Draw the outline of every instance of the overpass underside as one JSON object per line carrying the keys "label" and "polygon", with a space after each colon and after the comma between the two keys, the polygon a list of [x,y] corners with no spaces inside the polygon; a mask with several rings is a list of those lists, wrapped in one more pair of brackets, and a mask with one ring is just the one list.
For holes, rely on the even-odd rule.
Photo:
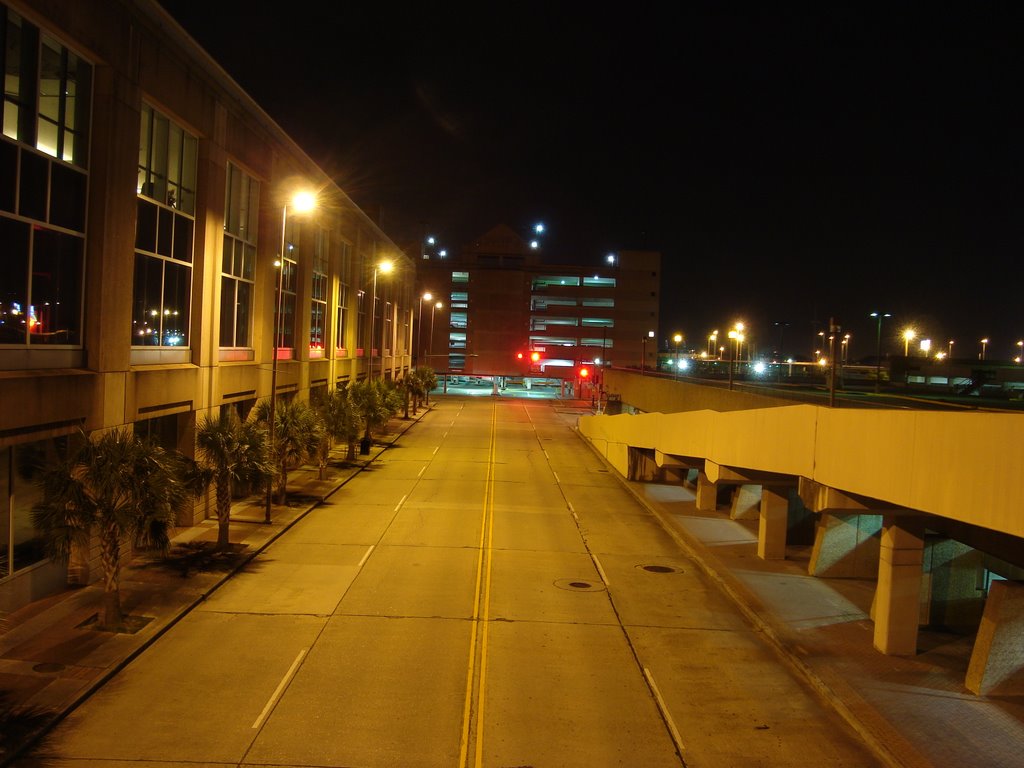
{"label": "overpass underside", "polygon": [[733,519],[757,519],[757,555],[764,560],[784,559],[801,530],[813,537],[808,573],[820,577],[868,578],[877,583],[871,608],[874,648],[887,655],[916,655],[919,628],[933,624],[976,636],[965,685],[975,693],[1003,692],[1024,665],[1024,582],[1024,487],[1019,480],[1024,467],[1023,414],[844,410],[798,405],[741,410],[582,416],[579,431],[628,480],[684,484],[693,489],[698,510],[713,511],[726,504]]}

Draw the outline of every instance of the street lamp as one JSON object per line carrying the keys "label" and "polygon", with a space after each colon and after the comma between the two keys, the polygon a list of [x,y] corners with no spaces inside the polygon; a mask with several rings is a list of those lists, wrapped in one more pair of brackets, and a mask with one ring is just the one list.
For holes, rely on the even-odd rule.
{"label": "street lamp", "polygon": [[[316,208],[316,197],[312,192],[301,191],[294,194],[290,200],[284,203],[282,213],[282,222],[279,259],[276,265],[278,269],[274,318],[272,368],[269,414],[269,442],[272,456],[276,439],[276,413],[278,358],[281,339],[282,317],[283,276],[285,267],[286,233],[289,208],[295,213],[306,213]],[[271,520],[273,485],[272,478],[268,483],[265,507],[265,523],[269,524]]]}
{"label": "street lamp", "polygon": [[717,346],[718,330],[714,330],[709,336],[709,355],[714,356],[715,347]]}
{"label": "street lamp", "polygon": [[734,346],[731,359],[729,365],[729,388],[733,389],[733,383],[734,367],[736,366],[740,351],[741,345],[745,337],[743,331],[745,327],[742,322],[737,322],[731,330],[727,333],[728,338],[733,340]]}
{"label": "street lamp", "polygon": [[954,340],[949,340],[948,343],[948,356],[951,360],[952,359],[953,351]]}
{"label": "street lamp", "polygon": [[646,348],[647,340],[654,337],[654,331],[648,331],[646,336],[642,338],[642,357],[640,371],[641,375],[645,375],[644,374],[646,363]]}
{"label": "street lamp", "polygon": [[908,328],[903,330],[902,336],[904,340],[904,357],[908,357],[909,353],[909,342],[916,337],[916,332],[913,328]]}
{"label": "street lamp", "polygon": [[372,292],[370,333],[369,344],[368,379],[372,381],[373,377],[374,337],[374,332],[376,309],[376,292],[378,272],[389,273],[393,270],[394,266],[391,261],[384,261],[374,265]]}
{"label": "street lamp", "polygon": [[986,357],[986,348],[989,341],[989,338],[984,338],[980,340],[981,345],[981,351],[980,360],[984,361]]}
{"label": "street lamp", "polygon": [[434,298],[430,292],[426,292],[419,298],[419,303],[417,325],[417,338],[416,361],[418,366],[419,357],[422,353],[422,347],[421,343],[422,333],[422,307],[423,301],[430,301]]}
{"label": "street lamp", "polygon": [[442,309],[444,305],[441,301],[437,301],[431,308],[431,325],[429,345],[428,358],[432,357],[432,346],[434,334],[434,313],[435,309]]}
{"label": "street lamp", "polygon": [[673,340],[675,344],[675,375],[678,379],[679,363],[679,345],[682,341],[683,337],[680,333],[676,333],[673,337]]}
{"label": "street lamp", "polygon": [[1024,362],[1024,340],[1019,340],[1016,344],[1018,348],[1018,356],[1015,361],[1019,364]]}

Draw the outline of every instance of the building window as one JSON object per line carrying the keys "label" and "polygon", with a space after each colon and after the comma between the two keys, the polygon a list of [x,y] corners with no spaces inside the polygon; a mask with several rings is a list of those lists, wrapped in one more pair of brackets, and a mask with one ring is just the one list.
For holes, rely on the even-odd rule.
{"label": "building window", "polygon": [[31,510],[36,503],[42,500],[41,475],[44,470],[67,456],[70,437],[65,436],[12,446],[0,450],[0,551],[0,579],[5,577],[45,559],[42,541],[31,522]]}
{"label": "building window", "polygon": [[251,342],[252,308],[255,285],[255,271],[259,183],[233,164],[228,163],[227,176],[221,286],[220,347],[249,347]]}
{"label": "building window", "polygon": [[456,291],[452,291],[450,295],[450,307],[453,309],[464,309],[468,308],[468,301],[469,299],[468,292]]}
{"label": "building window", "polygon": [[10,10],[0,7],[5,57],[5,78],[3,116],[3,134],[9,138],[35,147],[46,154],[82,168],[86,166],[88,151],[87,141],[91,95],[91,66],[65,47]]}
{"label": "building window", "polygon": [[365,291],[360,290],[357,295],[357,316],[356,339],[357,348],[363,349],[364,345],[367,323],[366,325],[366,300]]}
{"label": "building window", "polygon": [[469,282],[469,271],[452,271],[452,283],[457,284],[464,284]]}
{"label": "building window", "polygon": [[583,277],[583,286],[588,287],[616,287],[616,278],[604,278],[595,276],[593,277]]}
{"label": "building window", "polygon": [[280,293],[274,315],[275,347],[289,349],[295,346],[295,328],[297,296],[297,260],[299,256],[296,244],[299,237],[298,226],[293,220],[288,219],[285,230],[285,254],[280,267],[283,271],[280,277]]}
{"label": "building window", "polygon": [[347,306],[348,300],[348,285],[342,282],[339,287],[339,292],[337,314],[336,348],[341,349],[346,347],[346,341],[348,310]]}
{"label": "building window", "polygon": [[535,276],[532,281],[532,290],[543,290],[550,286],[557,286],[561,287],[568,286],[580,286],[580,279],[578,276]]}
{"label": "building window", "polygon": [[316,227],[312,263],[311,309],[310,324],[310,336],[309,345],[311,350],[324,350],[326,342],[327,306],[328,294],[328,232],[320,227]]}
{"label": "building window", "polygon": [[393,319],[392,315],[393,309],[393,304],[389,301],[385,301],[383,305],[383,320],[382,325],[383,333],[381,343],[381,348],[390,351],[393,347],[393,339],[392,335],[393,329]]}
{"label": "building window", "polygon": [[0,6],[0,34],[4,36],[5,80],[3,111],[3,138],[0,142],[0,241],[4,248],[3,278],[0,282],[0,345],[81,345],[86,195],[86,143],[92,67],[12,12]]}
{"label": "building window", "polygon": [[167,118],[144,104],[141,119],[132,324],[133,345],[140,346],[187,347],[188,343],[192,274],[197,140]]}

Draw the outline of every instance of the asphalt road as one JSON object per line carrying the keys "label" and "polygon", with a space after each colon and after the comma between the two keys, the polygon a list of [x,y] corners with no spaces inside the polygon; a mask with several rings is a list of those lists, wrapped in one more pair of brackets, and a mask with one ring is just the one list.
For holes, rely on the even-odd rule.
{"label": "asphalt road", "polygon": [[306,517],[69,716],[47,739],[53,766],[444,766],[836,766],[873,766],[879,763],[838,716],[798,680],[662,527],[573,432],[576,415],[556,401],[445,397],[379,459]]}

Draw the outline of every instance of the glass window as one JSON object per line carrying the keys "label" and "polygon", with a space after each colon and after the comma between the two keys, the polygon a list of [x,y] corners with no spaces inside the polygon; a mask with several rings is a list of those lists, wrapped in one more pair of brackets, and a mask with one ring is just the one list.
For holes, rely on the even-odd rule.
{"label": "glass window", "polygon": [[85,137],[87,100],[91,82],[91,67],[83,62],[73,53],[48,36],[43,36],[39,61],[38,118],[35,146],[42,152],[70,163],[84,167],[87,155]]}
{"label": "glass window", "polygon": [[310,336],[309,345],[311,350],[324,350],[326,343],[327,303],[328,299],[328,232],[320,227],[316,227],[315,232],[312,262],[311,309],[310,324]]}
{"label": "glass window", "polygon": [[357,317],[356,340],[357,347],[361,349],[365,347],[366,333],[366,296],[365,291],[360,290],[357,295]]}
{"label": "glass window", "polygon": [[532,287],[534,290],[543,289],[549,286],[580,286],[580,278],[576,276],[535,276],[532,281]]}
{"label": "glass window", "polygon": [[299,237],[298,226],[292,219],[288,219],[285,228],[285,254],[281,267],[283,271],[280,277],[280,293],[274,317],[275,339],[274,346],[280,348],[293,348],[295,344],[295,329],[297,297],[298,249],[297,244]]}
{"label": "glass window", "polygon": [[342,282],[339,287],[339,292],[337,312],[337,321],[336,340],[335,344],[338,349],[346,348],[346,342],[348,310],[347,304],[348,302],[348,285]]}
{"label": "glass window", "polygon": [[221,286],[221,302],[219,342],[221,347],[249,347],[251,342],[252,305],[255,288],[255,269],[259,183],[229,161],[227,171]]}
{"label": "glass window", "polygon": [[469,283],[469,271],[452,271],[452,283],[459,284]]}
{"label": "glass window", "polygon": [[584,277],[582,282],[585,287],[616,287],[616,278],[604,278],[596,276],[591,277]]}
{"label": "glass window", "polygon": [[57,437],[0,449],[0,529],[0,579],[45,559],[41,538],[32,525],[31,516],[32,507],[41,499],[40,479],[43,470],[66,456],[69,437]]}
{"label": "glass window", "polygon": [[458,291],[452,291],[450,295],[450,307],[454,309],[466,309],[468,306],[468,292]]}
{"label": "glass window", "polygon": [[[194,214],[197,140],[152,107],[144,104],[141,118],[135,266],[132,319],[132,343],[141,346],[188,347],[194,238]],[[254,258],[255,250],[246,251],[243,243],[237,254],[243,271],[246,257]],[[247,324],[250,306],[240,312]],[[236,252],[233,244],[231,255],[233,269]],[[225,311],[225,300],[222,293],[221,310]],[[233,317],[237,331],[238,312]],[[221,327],[221,342],[226,337]],[[247,337],[247,326],[242,335]],[[222,291],[224,286],[222,266]]]}

